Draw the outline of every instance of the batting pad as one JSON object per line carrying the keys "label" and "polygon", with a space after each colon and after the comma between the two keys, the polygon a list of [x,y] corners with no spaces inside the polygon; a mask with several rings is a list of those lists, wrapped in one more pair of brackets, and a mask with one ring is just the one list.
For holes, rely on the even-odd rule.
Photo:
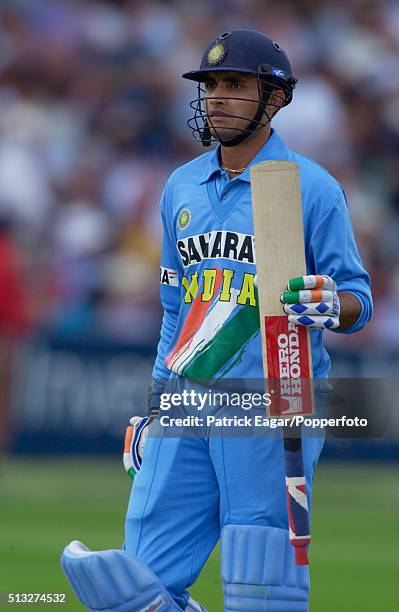
{"label": "batting pad", "polygon": [[122,550],[91,551],[80,542],[74,540],[65,548],[61,557],[61,565],[70,583],[81,603],[87,607],[90,612],[174,612],[182,610],[170,596],[157,577],[143,562]]}
{"label": "batting pad", "polygon": [[293,547],[289,540],[288,530],[257,525],[227,525],[223,528],[221,536],[222,574],[224,596],[225,612],[308,612],[309,586],[309,575],[308,566],[295,566]]}

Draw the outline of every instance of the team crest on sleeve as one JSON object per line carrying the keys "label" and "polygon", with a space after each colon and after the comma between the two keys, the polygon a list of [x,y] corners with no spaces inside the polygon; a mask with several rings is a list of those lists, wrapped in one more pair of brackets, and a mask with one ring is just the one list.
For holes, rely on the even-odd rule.
{"label": "team crest on sleeve", "polygon": [[164,285],[167,285],[177,287],[179,286],[179,279],[178,274],[176,270],[166,268],[161,266],[160,269],[160,283]]}
{"label": "team crest on sleeve", "polygon": [[191,212],[188,208],[184,208],[180,213],[178,219],[178,225],[181,231],[187,228],[191,220],[192,216]]}

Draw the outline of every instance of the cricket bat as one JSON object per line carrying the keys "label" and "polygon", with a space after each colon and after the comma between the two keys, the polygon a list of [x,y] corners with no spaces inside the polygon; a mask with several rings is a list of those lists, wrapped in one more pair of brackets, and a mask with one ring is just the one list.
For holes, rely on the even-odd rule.
{"label": "cricket bat", "polygon": [[280,296],[285,289],[289,279],[306,275],[306,269],[299,170],[297,165],[291,162],[274,160],[255,164],[250,171],[257,271],[257,282],[264,376],[271,399],[268,417],[285,418],[284,439],[288,517],[290,540],[294,547],[296,565],[308,565],[307,548],[310,542],[309,519],[300,430],[289,427],[293,416],[314,414],[314,405],[311,382],[312,374],[311,351],[308,328],[288,322],[288,316],[283,312]]}

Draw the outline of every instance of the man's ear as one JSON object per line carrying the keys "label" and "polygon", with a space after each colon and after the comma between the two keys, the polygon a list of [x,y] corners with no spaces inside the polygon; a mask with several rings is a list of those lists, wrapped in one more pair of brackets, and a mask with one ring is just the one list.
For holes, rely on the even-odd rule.
{"label": "man's ear", "polygon": [[265,110],[267,115],[270,119],[284,106],[285,102],[285,94],[283,89],[275,87],[269,97],[268,103]]}
{"label": "man's ear", "polygon": [[285,100],[285,94],[282,88],[275,88],[272,92],[268,101],[268,107],[269,105],[274,108],[274,112],[275,112],[283,106],[284,106]]}

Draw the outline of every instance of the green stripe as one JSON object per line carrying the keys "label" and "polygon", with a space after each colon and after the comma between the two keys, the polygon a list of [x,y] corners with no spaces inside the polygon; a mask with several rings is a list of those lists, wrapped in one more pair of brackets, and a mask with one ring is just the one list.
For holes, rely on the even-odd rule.
{"label": "green stripe", "polygon": [[298,303],[300,302],[299,295],[299,291],[286,291],[281,294],[281,301],[285,304],[293,304]]}
{"label": "green stripe", "polygon": [[288,284],[288,289],[291,291],[297,291],[305,289],[303,277],[302,276],[300,277],[296,277],[290,280]]}
{"label": "green stripe", "polygon": [[190,363],[187,367],[183,369],[183,376],[199,380],[210,380],[233,356],[237,354],[246,342],[259,330],[260,324],[258,307],[245,306],[238,311],[220,330],[215,336],[204,348]]}

